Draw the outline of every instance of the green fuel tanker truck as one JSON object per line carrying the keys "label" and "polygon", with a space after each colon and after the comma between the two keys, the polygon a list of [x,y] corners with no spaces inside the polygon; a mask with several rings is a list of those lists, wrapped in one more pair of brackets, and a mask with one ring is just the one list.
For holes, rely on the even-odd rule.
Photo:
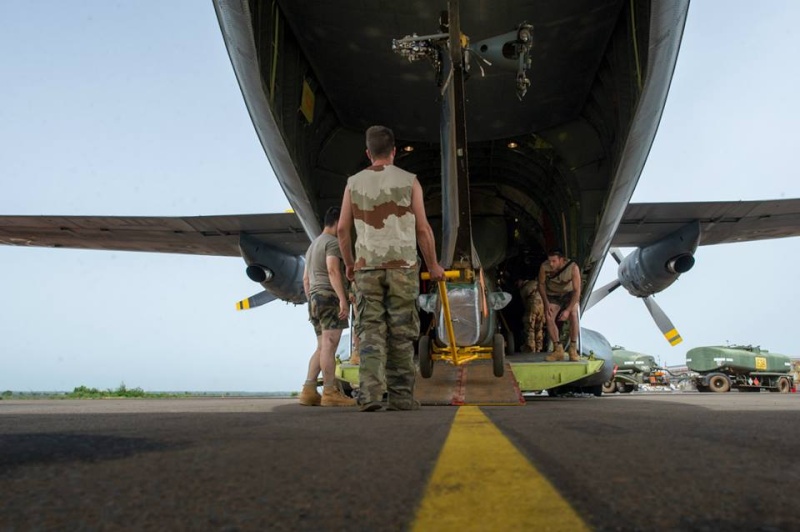
{"label": "green fuel tanker truck", "polygon": [[665,368],[660,368],[653,356],[627,350],[619,346],[614,346],[612,353],[612,358],[616,368],[612,380],[603,384],[603,393],[610,393],[618,392],[627,393],[638,390],[641,385],[648,384],[654,386],[669,386],[669,380]]}
{"label": "green fuel tanker truck", "polygon": [[743,392],[758,392],[763,389],[775,392],[788,393],[794,385],[791,373],[791,361],[789,357],[752,346],[710,346],[691,349],[686,354],[687,368],[699,374],[693,380],[699,392],[727,392],[733,388]]}

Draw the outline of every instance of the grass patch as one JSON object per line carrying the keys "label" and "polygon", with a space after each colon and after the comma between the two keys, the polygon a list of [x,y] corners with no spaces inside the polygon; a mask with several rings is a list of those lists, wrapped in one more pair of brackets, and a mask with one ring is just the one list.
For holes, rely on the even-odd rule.
{"label": "grass patch", "polygon": [[127,388],[123,382],[116,390],[108,389],[104,390],[100,390],[96,388],[91,388],[82,385],[77,387],[71,392],[64,395],[65,398],[76,399],[126,398],[166,398],[185,397],[189,395],[187,391],[181,394],[157,392],[159,393],[145,392],[141,387],[131,388]]}
{"label": "grass patch", "polygon": [[298,392],[252,392],[194,391],[145,392],[141,387],[129,388],[123,383],[116,389],[107,389],[103,390],[83,385],[74,388],[72,392],[58,391],[8,391],[0,392],[0,399],[27,400],[48,399],[95,399],[118,398],[172,399],[181,398],[243,398],[247,397],[258,398],[275,398],[298,397]]}

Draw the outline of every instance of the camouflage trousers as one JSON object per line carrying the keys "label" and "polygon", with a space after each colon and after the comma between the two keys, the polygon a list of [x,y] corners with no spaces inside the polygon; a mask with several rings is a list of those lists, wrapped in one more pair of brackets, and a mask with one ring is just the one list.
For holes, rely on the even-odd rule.
{"label": "camouflage trousers", "polygon": [[353,333],[357,339],[361,334],[361,326],[356,308],[357,296],[357,289],[355,281],[349,283],[348,296],[353,306],[353,319],[352,321]]}
{"label": "camouflage trousers", "polygon": [[413,343],[419,335],[420,326],[417,299],[419,293],[418,268],[367,270],[355,272],[356,287],[356,311],[361,332],[359,353],[361,360],[359,371],[360,384],[358,402],[362,404],[381,401],[385,389],[390,404],[402,408],[412,408],[416,369],[413,361],[414,351]]}
{"label": "camouflage trousers", "polygon": [[530,298],[526,303],[526,310],[523,316],[523,330],[526,340],[526,346],[533,352],[543,352],[543,344],[545,321],[544,305],[541,298],[536,298]]}

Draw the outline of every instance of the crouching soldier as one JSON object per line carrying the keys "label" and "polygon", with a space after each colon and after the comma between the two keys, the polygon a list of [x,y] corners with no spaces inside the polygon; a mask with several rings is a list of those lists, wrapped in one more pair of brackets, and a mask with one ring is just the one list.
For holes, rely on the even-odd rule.
{"label": "crouching soldier", "polygon": [[556,321],[569,321],[570,338],[569,353],[569,361],[579,361],[578,347],[579,321],[579,305],[581,289],[581,280],[579,268],[575,262],[566,258],[561,250],[556,248],[548,252],[548,260],[541,265],[539,275],[539,292],[544,304],[548,334],[554,345],[554,351],[544,359],[548,361],[563,361],[565,353],[561,341]]}

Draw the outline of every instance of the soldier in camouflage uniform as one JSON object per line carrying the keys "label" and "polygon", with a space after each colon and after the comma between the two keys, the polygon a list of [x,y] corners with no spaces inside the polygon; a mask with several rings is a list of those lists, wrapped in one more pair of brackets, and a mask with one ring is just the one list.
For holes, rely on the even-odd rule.
{"label": "soldier in camouflage uniform", "polygon": [[[353,312],[353,316],[351,334],[351,342],[352,348],[348,362],[354,365],[360,365],[360,356],[359,352],[360,346],[360,339],[361,330],[360,323],[357,312]],[[356,301],[356,287],[355,282],[350,282],[349,285],[348,298],[353,309],[355,309]]]}
{"label": "soldier in camouflage uniform", "polygon": [[[395,152],[393,131],[383,126],[372,126],[366,132],[367,155],[372,166],[350,177],[344,193],[338,231],[338,237],[348,279],[356,281],[356,310],[360,327],[359,403],[362,411],[395,410],[411,410],[420,407],[413,397],[416,370],[413,361],[413,343],[419,335],[419,316],[417,306],[419,287],[417,249],[418,244],[433,279],[443,279],[445,273],[436,258],[434,236],[425,214],[422,191],[416,176],[393,165]],[[355,258],[353,254],[352,233],[355,228]],[[384,388],[387,393],[388,405],[382,403]]]}
{"label": "soldier in camouflage uniform", "polygon": [[544,325],[545,320],[544,305],[538,290],[538,280],[520,280],[518,283],[522,302],[526,311],[523,316],[523,330],[526,336],[526,347],[528,351],[537,352],[542,352],[543,347]]}

